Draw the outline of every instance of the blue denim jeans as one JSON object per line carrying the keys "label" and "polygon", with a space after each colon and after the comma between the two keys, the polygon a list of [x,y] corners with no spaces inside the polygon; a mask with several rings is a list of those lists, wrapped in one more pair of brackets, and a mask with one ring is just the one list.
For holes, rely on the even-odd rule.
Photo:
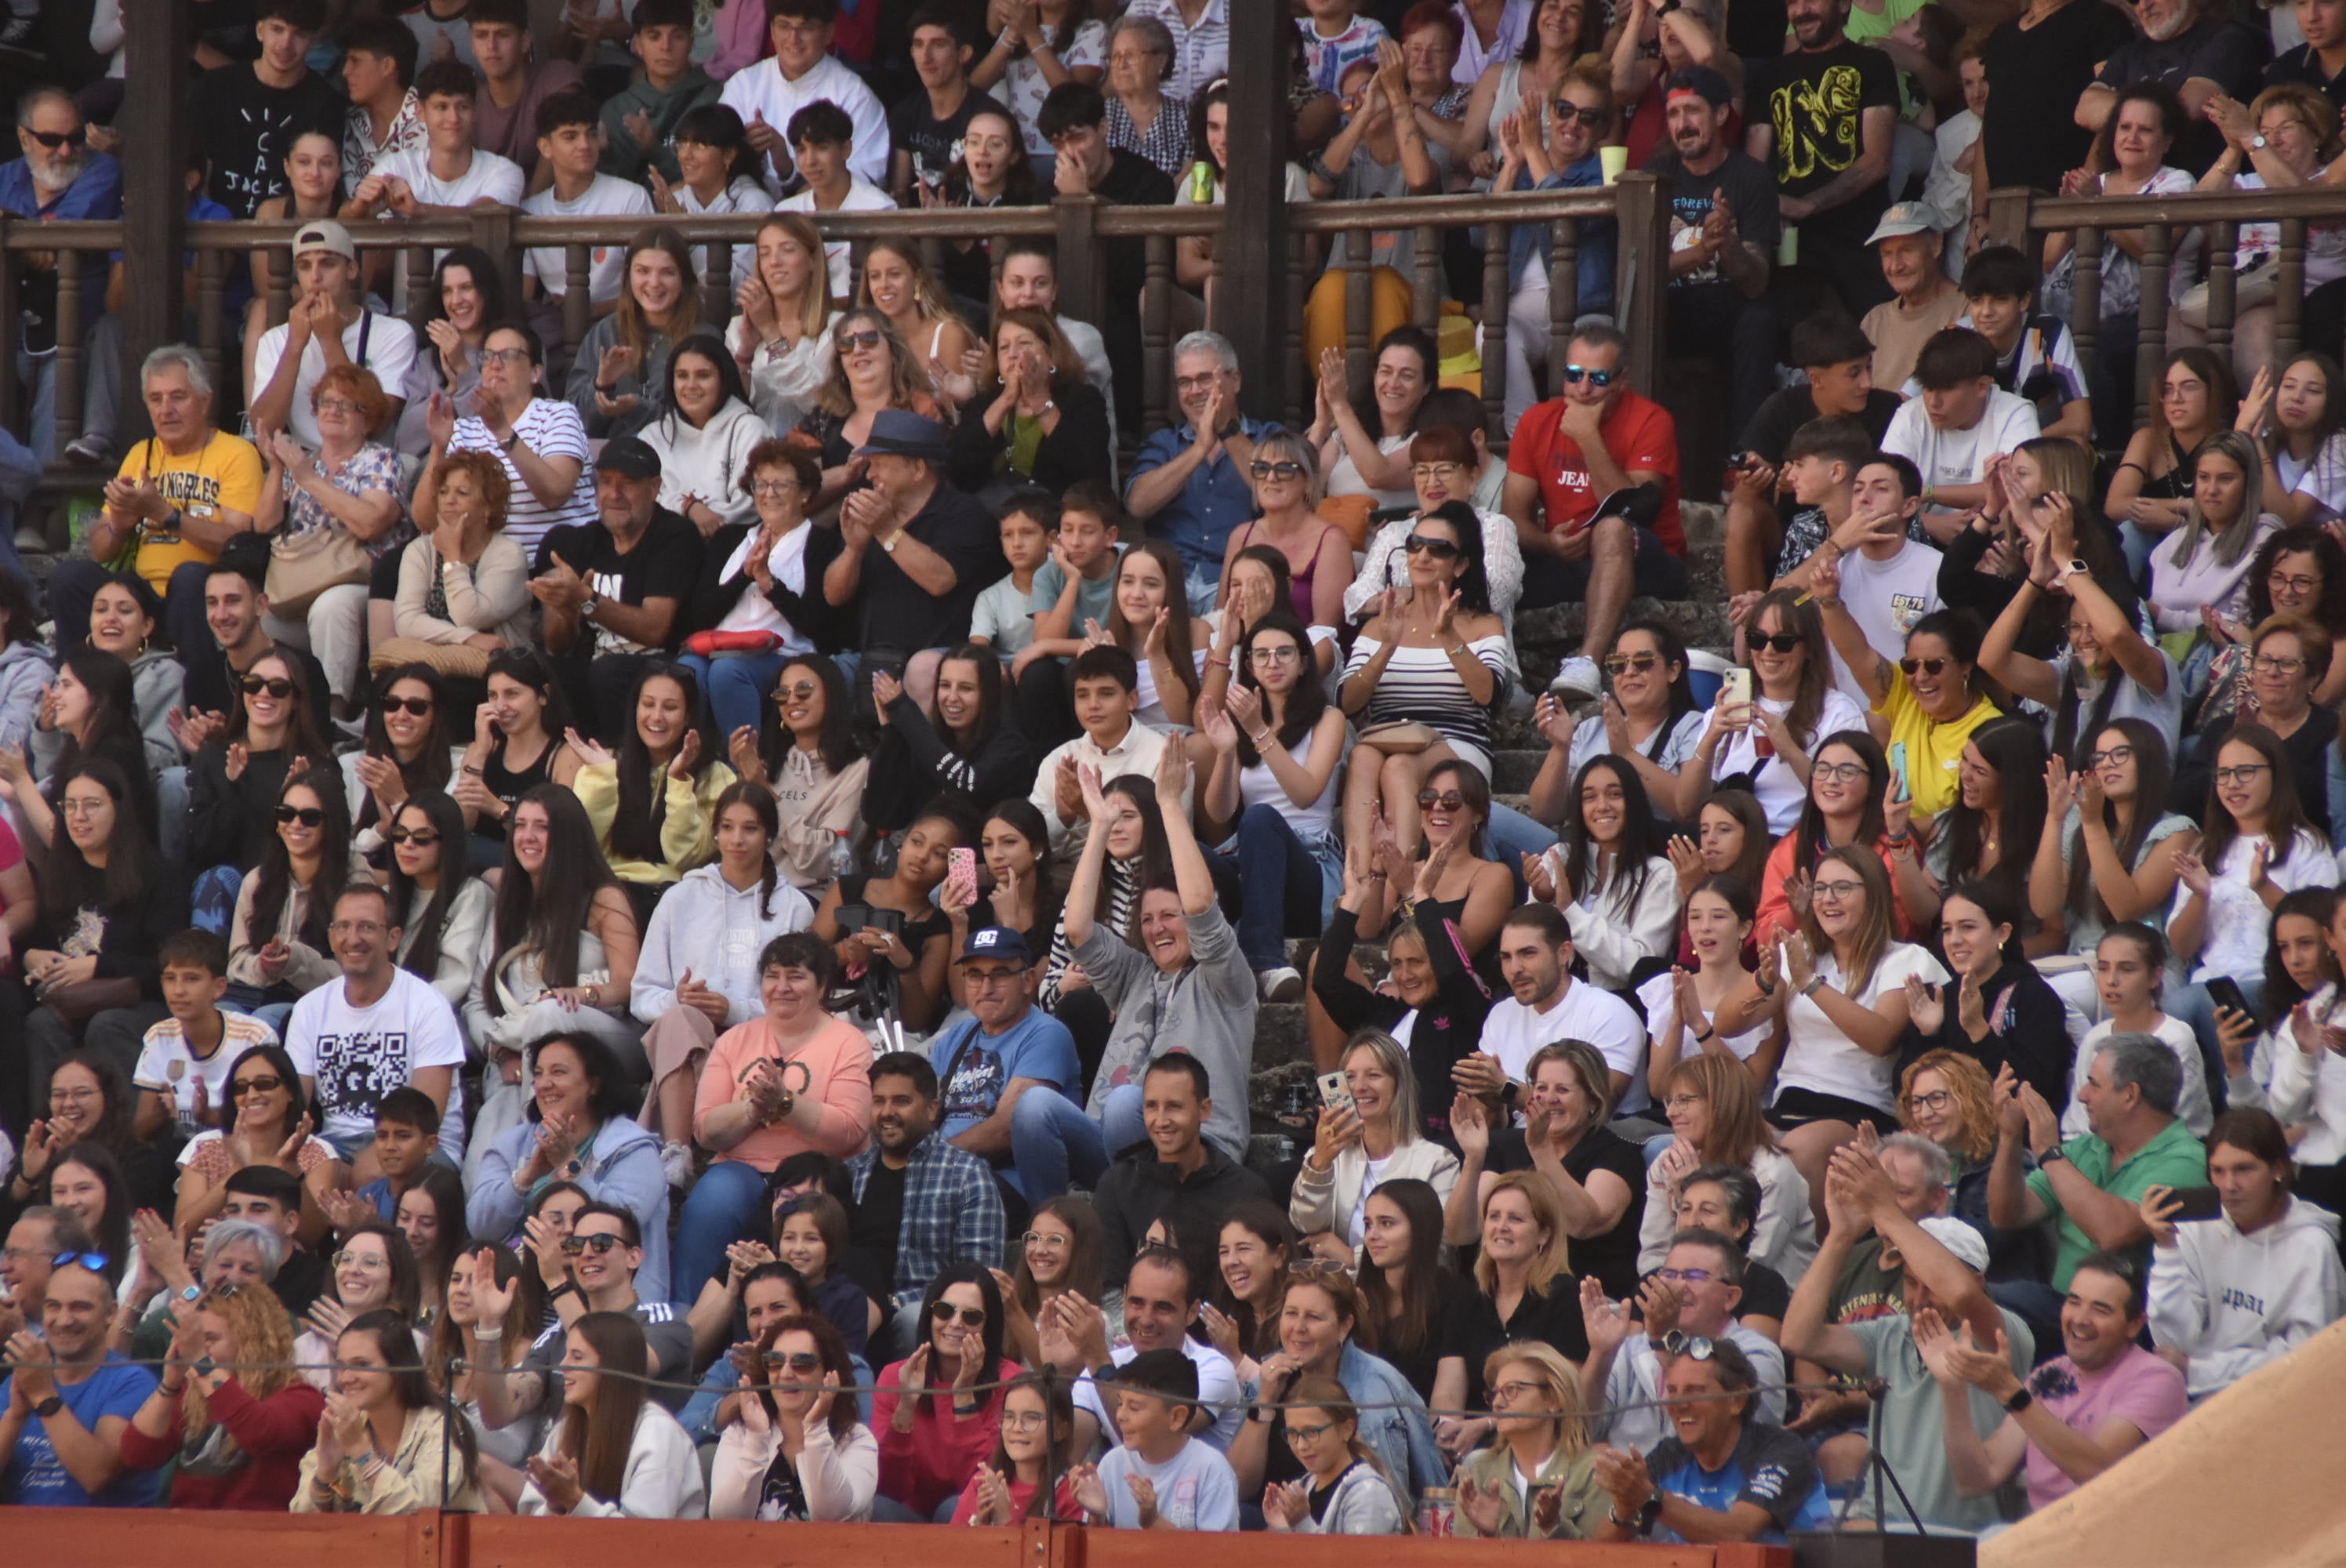
{"label": "blue denim jeans", "polygon": [[1111,1159],[1117,1151],[1146,1138],[1147,1131],[1143,1112],[1143,1090],[1140,1083],[1133,1082],[1114,1088],[1104,1104],[1101,1123],[1106,1151]]}
{"label": "blue denim jeans", "polygon": [[1001,1174],[1025,1198],[1031,1208],[1065,1194],[1072,1179],[1094,1186],[1108,1164],[1108,1151],[1103,1130],[1078,1105],[1055,1090],[1037,1084],[1025,1089],[1013,1106],[1011,1129],[1012,1166]]}
{"label": "blue denim jeans", "polygon": [[1315,936],[1321,927],[1331,881],[1327,862],[1299,835],[1278,807],[1262,803],[1249,807],[1240,817],[1233,841],[1242,891],[1238,933],[1239,947],[1251,971],[1259,974],[1290,964],[1285,943],[1289,935]]}
{"label": "blue denim jeans", "polygon": [[693,672],[710,711],[719,745],[724,744],[738,729],[747,727],[754,734],[760,730],[765,703],[790,656],[780,652],[768,654],[732,653],[710,657],[689,654],[681,656],[677,662]]}
{"label": "blue denim jeans", "polygon": [[1492,858],[1517,874],[1524,856],[1539,856],[1560,842],[1557,835],[1521,810],[1494,800],[1486,830],[1491,845]]}
{"label": "blue denim jeans", "polygon": [[740,1160],[718,1160],[704,1171],[688,1196],[678,1226],[669,1294],[674,1302],[684,1307],[697,1300],[703,1285],[725,1270],[727,1247],[733,1242],[753,1237],[767,1212],[767,1185],[765,1174]]}

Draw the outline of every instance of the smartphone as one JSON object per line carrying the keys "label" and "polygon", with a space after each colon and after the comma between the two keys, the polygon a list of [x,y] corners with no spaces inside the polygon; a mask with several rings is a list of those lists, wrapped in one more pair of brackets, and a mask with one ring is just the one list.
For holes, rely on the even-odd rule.
{"label": "smartphone", "polygon": [[2261,1023],[2234,979],[2226,975],[2218,975],[2203,983],[2210,999],[2218,1008],[2236,1011]]}
{"label": "smartphone", "polygon": [[977,891],[976,854],[974,849],[957,848],[949,851],[948,872],[945,885],[950,897],[958,903],[974,902]]}
{"label": "smartphone", "polygon": [[1339,1070],[1318,1074],[1316,1081],[1322,1105],[1328,1107],[1352,1110],[1355,1108],[1346,1074]]}
{"label": "smartphone", "polygon": [[2221,1213],[2218,1190],[2212,1186],[2196,1186],[2173,1189],[2169,1196],[2171,1201],[2178,1205],[2167,1217],[2172,1222],[2202,1222],[2216,1220]]}
{"label": "smartphone", "polygon": [[[1906,777],[1907,757],[1907,745],[1903,740],[1892,742],[1889,748],[1888,759],[1892,780],[1904,780]],[[1911,791],[1911,783],[1907,786]]]}
{"label": "smartphone", "polygon": [[1748,667],[1738,667],[1728,670],[1722,677],[1719,701],[1722,708],[1749,707],[1752,699],[1752,673]]}

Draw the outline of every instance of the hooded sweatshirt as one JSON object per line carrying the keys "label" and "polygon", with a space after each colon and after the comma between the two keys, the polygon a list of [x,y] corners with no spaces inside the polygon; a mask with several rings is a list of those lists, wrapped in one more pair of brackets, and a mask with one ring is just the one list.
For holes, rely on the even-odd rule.
{"label": "hooded sweatshirt", "polygon": [[762,1014],[758,962],[767,944],[780,935],[810,928],[814,914],[807,898],[785,878],[778,877],[770,898],[762,898],[759,884],[739,891],[725,881],[719,865],[711,862],[687,873],[654,909],[633,979],[629,1010],[648,1027],[674,1006],[676,987],[688,968],[697,981],[725,996],[729,1004],[726,1027],[737,1026]]}
{"label": "hooded sweatshirt", "polygon": [[[563,1177],[577,1184],[593,1200],[627,1209],[638,1221],[645,1257],[633,1284],[639,1301],[660,1302],[668,1300],[669,1267],[669,1189],[659,1158],[659,1139],[629,1116],[617,1115],[605,1118],[576,1153],[576,1171]],[[538,1139],[539,1127],[534,1105],[525,1120],[498,1135],[483,1156],[479,1176],[466,1204],[466,1227],[474,1238],[511,1245],[521,1239],[529,1202],[554,1176],[540,1177],[526,1193],[515,1187],[514,1176],[527,1165]]]}
{"label": "hooded sweatshirt", "polygon": [[2294,1196],[2278,1219],[2252,1233],[2243,1233],[2227,1214],[2210,1221],[2178,1224],[2174,1246],[2155,1247],[2148,1286],[2149,1319],[2156,1344],[2188,1355],[2188,1390],[2195,1403],[2291,1349],[2346,1313],[2346,1281],[2339,1257],[2340,1217]]}
{"label": "hooded sweatshirt", "polygon": [[755,521],[755,507],[745,483],[750,451],[770,435],[770,430],[750,405],[737,398],[730,400],[697,430],[679,414],[671,413],[657,418],[638,433],[662,458],[658,505],[687,516],[686,498],[694,496],[718,514],[719,525]]}
{"label": "hooded sweatshirt", "polygon": [[15,641],[0,647],[0,747],[25,748],[33,734],[41,694],[56,676],[47,649],[36,641]]}
{"label": "hooded sweatshirt", "polygon": [[[135,710],[148,773],[183,765],[188,759],[170,732],[167,717],[171,708],[183,706],[186,668],[168,648],[150,647],[132,663]],[[36,778],[50,779],[63,752],[66,737],[62,729],[34,729],[29,740],[30,756]]]}
{"label": "hooded sweatshirt", "polygon": [[[2307,1129],[2292,1156],[2299,1166],[2326,1166],[2346,1161],[2346,1059],[2326,1049],[2310,1057],[2302,1051],[2285,1024],[2259,1040],[2259,1058],[2251,1073],[2268,1067],[2266,1105],[2285,1127]],[[2331,1022],[2341,1000],[2337,985],[2325,985],[2309,1002],[2314,1018]],[[2232,1104],[2241,1104],[2236,1090]]]}
{"label": "hooded sweatshirt", "polygon": [[1074,953],[1116,1017],[1086,1109],[1096,1120],[1103,1117],[1111,1091],[1126,1084],[1140,1085],[1148,1062],[1173,1049],[1186,1051],[1206,1066],[1212,1105],[1203,1131],[1224,1154],[1242,1158],[1249,1145],[1248,1107],[1259,999],[1256,983],[1232,929],[1217,906],[1209,902],[1203,913],[1185,916],[1192,962],[1174,974],[1163,972],[1153,956],[1126,942],[1104,922],[1096,923]]}

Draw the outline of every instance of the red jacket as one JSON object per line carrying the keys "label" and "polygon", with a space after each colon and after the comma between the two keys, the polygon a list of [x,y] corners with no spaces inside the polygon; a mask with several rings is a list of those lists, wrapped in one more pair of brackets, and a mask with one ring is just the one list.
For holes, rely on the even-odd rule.
{"label": "red jacket", "polygon": [[[999,1438],[999,1420],[1005,1390],[998,1386],[985,1396],[982,1409],[965,1419],[954,1414],[949,1389],[936,1384],[922,1398],[910,1432],[898,1433],[893,1421],[904,1361],[883,1368],[877,1380],[872,1423],[880,1442],[879,1493],[908,1507],[925,1519],[963,1491],[978,1465],[987,1460]],[[986,1380],[1005,1384],[1024,1370],[1017,1363],[1005,1359]]]}
{"label": "red jacket", "polygon": [[[313,1444],[324,1404],[323,1393],[301,1378],[265,1399],[254,1400],[231,1375],[208,1400],[210,1412],[250,1460],[230,1474],[219,1477],[196,1476],[181,1471],[174,1474],[168,1503],[174,1508],[286,1512],[297,1488],[301,1461]],[[121,1445],[124,1465],[136,1470],[155,1470],[178,1457],[183,1441],[184,1409],[175,1403],[168,1432],[160,1438],[148,1437],[132,1426],[124,1431]]]}

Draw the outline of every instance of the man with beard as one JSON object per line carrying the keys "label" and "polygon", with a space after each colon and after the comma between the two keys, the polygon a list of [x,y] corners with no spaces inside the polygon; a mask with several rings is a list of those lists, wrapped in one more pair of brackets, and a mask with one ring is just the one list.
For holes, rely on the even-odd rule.
{"label": "man with beard", "polygon": [[1736,100],[1726,77],[1708,66],[1690,66],[1673,74],[1665,85],[1665,120],[1671,146],[1657,152],[1645,167],[1668,185],[1672,210],[1668,352],[1672,358],[1702,358],[1720,366],[1729,377],[1731,429],[1743,430],[1773,388],[1779,324],[1762,302],[1780,232],[1775,182],[1764,166],[1724,139]]}
{"label": "man with beard", "polygon": [[1797,263],[1829,290],[1836,290],[1850,314],[1861,314],[1889,295],[1874,258],[1863,244],[1890,199],[1886,179],[1899,99],[1896,71],[1885,52],[1850,41],[1845,31],[1851,0],[1790,0],[1787,7],[1794,45],[1778,59],[1753,62],[1745,89],[1751,112],[1746,133],[1747,152],[1770,167],[1778,183],[1780,219],[1797,228]]}
{"label": "man with beard", "polygon": [[106,1348],[116,1301],[112,1286],[90,1266],[101,1260],[92,1252],[60,1259],[45,1293],[42,1338],[20,1329],[5,1345],[9,1369],[0,1425],[0,1502],[21,1506],[82,1507],[152,1507],[159,1484],[159,1471],[126,1471],[119,1447],[128,1420],[155,1388],[154,1377]]}
{"label": "man with beard", "polygon": [[919,1341],[917,1310],[930,1281],[947,1265],[966,1260],[994,1268],[1002,1259],[1005,1216],[991,1170],[983,1159],[937,1135],[941,1095],[935,1070],[923,1055],[901,1051],[881,1054],[870,1068],[873,1142],[849,1161],[851,1240],[859,1255],[877,1261],[876,1277],[857,1281],[896,1317],[893,1339],[900,1353]]}
{"label": "man with beard", "polygon": [[[122,172],[114,157],[89,150],[84,119],[72,97],[56,87],[38,87],[16,104],[16,136],[22,157],[0,168],[0,211],[34,222],[117,219],[122,213]],[[45,463],[56,456],[55,361],[59,251],[19,251],[12,256],[22,317],[15,359],[21,394],[29,403],[32,452]],[[104,251],[83,251],[81,290],[85,331],[102,307],[107,264]],[[13,535],[0,555],[15,565]],[[97,412],[92,399],[85,396],[85,425]]]}
{"label": "man with beard", "polygon": [[[2134,13],[2141,36],[2114,49],[2078,99],[2075,120],[2079,127],[2099,135],[2126,89],[2143,83],[2158,83],[2175,91],[2184,105],[2188,125],[2167,156],[2168,162],[2197,176],[2204,175],[2225,148],[2221,133],[2205,118],[2206,105],[2219,94],[2247,103],[2259,91],[2265,49],[2255,35],[2228,19],[2222,6],[2208,0],[2141,0]],[[2097,168],[2106,154],[2097,143],[2088,166]]]}
{"label": "man with beard", "polygon": [[1627,1115],[1650,1104],[1645,1083],[1646,1033],[1635,1013],[1609,993],[1571,975],[1574,946],[1566,916],[1551,905],[1534,903],[1511,911],[1500,932],[1500,969],[1512,995],[1495,1001],[1484,1020],[1479,1051],[1458,1061],[1453,1074],[1461,1091],[1505,1105],[1511,1115],[1523,1100],[1529,1063],[1536,1050],[1558,1040],[1577,1039],[1591,1044],[1606,1063],[1615,1113]]}

